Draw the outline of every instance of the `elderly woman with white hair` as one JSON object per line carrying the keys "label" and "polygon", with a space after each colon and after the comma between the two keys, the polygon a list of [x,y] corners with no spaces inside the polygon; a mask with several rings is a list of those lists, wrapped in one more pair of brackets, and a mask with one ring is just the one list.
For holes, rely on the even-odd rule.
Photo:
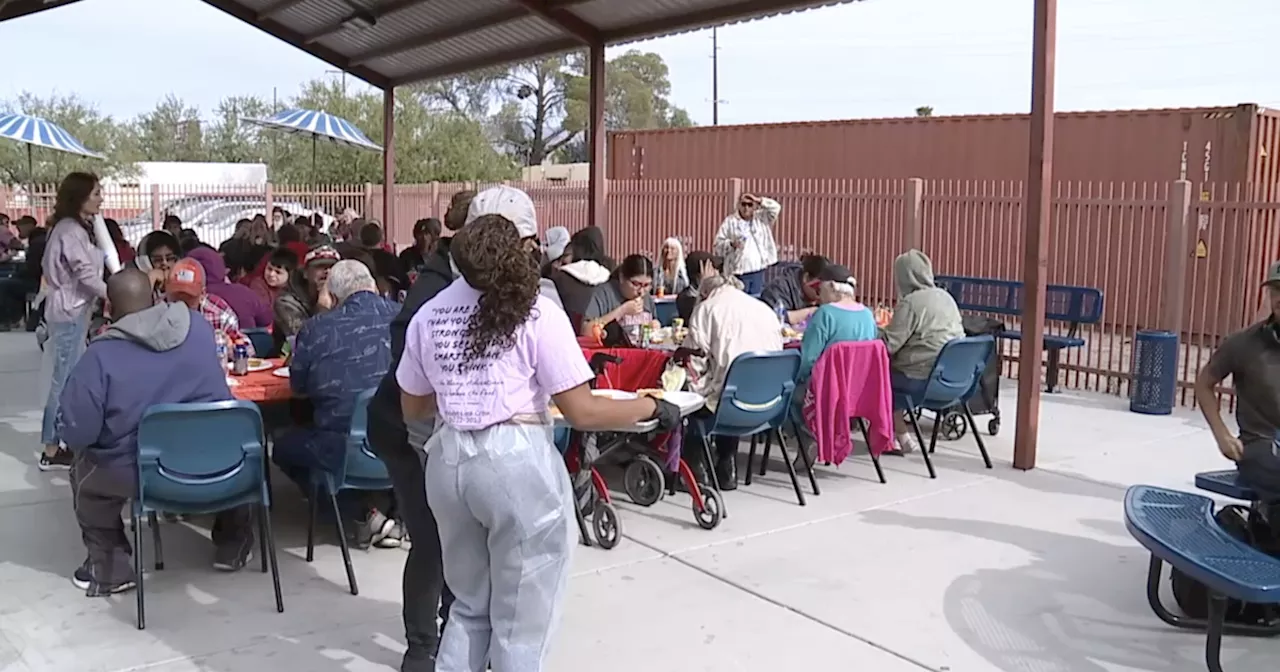
{"label": "elderly woman with white hair", "polygon": [[[797,383],[807,383],[815,364],[828,347],[839,342],[875,340],[879,335],[873,311],[856,300],[855,292],[856,281],[846,267],[836,264],[828,264],[819,275],[819,306],[808,322],[801,345],[802,364],[797,379]],[[803,399],[803,394],[796,394],[797,398]]]}
{"label": "elderly woman with white hair", "polygon": [[[856,281],[844,266],[832,263],[826,265],[817,277],[818,285],[819,306],[810,318],[801,343],[801,367],[796,379],[797,385],[793,398],[793,415],[797,420],[796,425],[804,436],[801,444],[812,458],[816,451],[816,442],[802,419],[802,410],[813,368],[827,348],[837,343],[855,341],[869,341],[878,338],[878,330],[873,311],[856,300]],[[805,461],[798,455],[794,463],[800,469]]]}

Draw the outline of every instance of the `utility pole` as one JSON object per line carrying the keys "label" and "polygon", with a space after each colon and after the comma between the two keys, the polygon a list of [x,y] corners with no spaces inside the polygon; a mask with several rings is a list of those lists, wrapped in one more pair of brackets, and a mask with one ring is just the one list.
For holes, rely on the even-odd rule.
{"label": "utility pole", "polygon": [[325,74],[333,74],[341,76],[341,93],[344,101],[346,97],[347,85],[347,72],[344,70],[325,70]]}
{"label": "utility pole", "polygon": [[712,93],[713,115],[713,126],[718,125],[718,110],[720,101],[718,91],[718,28],[713,27],[712,32]]}

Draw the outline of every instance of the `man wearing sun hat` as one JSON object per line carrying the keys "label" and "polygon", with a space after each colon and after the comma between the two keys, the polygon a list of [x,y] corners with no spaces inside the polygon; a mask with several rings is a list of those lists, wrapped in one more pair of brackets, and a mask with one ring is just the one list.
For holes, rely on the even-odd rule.
{"label": "man wearing sun hat", "polygon": [[316,314],[327,311],[333,307],[334,301],[326,286],[330,268],[341,259],[337,250],[330,246],[318,246],[308,251],[302,260],[302,266],[293,275],[273,306],[274,319],[273,334],[275,349],[279,351],[287,338],[297,334],[306,320]]}
{"label": "man wearing sun hat", "polygon": [[191,309],[199,313],[215,331],[223,334],[229,345],[243,343],[249,350],[250,354],[254,355],[252,343],[241,332],[237,316],[227,303],[220,298],[207,293],[205,271],[197,261],[185,257],[174,264],[166,278],[165,285],[166,296],[170,302],[184,303]]}

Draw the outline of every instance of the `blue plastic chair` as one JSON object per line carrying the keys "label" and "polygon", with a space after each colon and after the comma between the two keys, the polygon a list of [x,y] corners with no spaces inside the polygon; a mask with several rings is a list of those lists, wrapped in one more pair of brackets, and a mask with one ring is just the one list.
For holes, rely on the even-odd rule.
{"label": "blue plastic chair", "polygon": [[393,486],[385,465],[369,448],[367,437],[369,404],[377,389],[373,388],[360,392],[356,399],[349,432],[347,438],[344,462],[336,472],[313,470],[309,475],[311,487],[307,541],[306,562],[312,562],[314,555],[314,533],[320,497],[327,494],[335,522],[351,595],[358,595],[358,587],[337,500],[337,493],[344,490],[373,491],[391,490]]}
{"label": "blue plastic chair", "polygon": [[274,349],[274,343],[272,334],[266,328],[246,328],[241,331],[248,338],[254,349],[255,355],[260,358],[270,357]]}
{"label": "blue plastic chair", "polygon": [[[755,436],[766,432],[765,462],[772,442],[776,438],[799,502],[803,506],[806,502],[792,463],[787,454],[780,429],[788,416],[795,385],[794,380],[801,366],[801,357],[798,350],[791,349],[775,352],[751,352],[740,355],[731,364],[714,414],[711,418],[694,421],[702,438],[708,466],[713,466],[710,456],[710,438],[714,436],[754,437],[747,462],[745,483],[749,485],[752,465],[755,455]],[[820,493],[808,457],[801,451],[815,495]],[[714,468],[709,468],[713,480],[717,480]],[[716,481],[715,486],[718,491],[721,485]]]}
{"label": "blue plastic chair", "polygon": [[144,413],[138,428],[138,486],[132,509],[135,523],[133,527],[135,573],[137,577],[137,628],[145,629],[145,617],[140,518],[146,513],[152,527],[156,570],[164,568],[160,529],[156,521],[156,512],[192,515],[217,513],[245,505],[255,505],[261,551],[262,572],[267,572],[269,559],[278,612],[284,612],[275,547],[268,508],[271,494],[267,482],[262,418],[255,403],[243,401],[221,401],[208,403],[162,404],[153,406]]}
{"label": "blue plastic chair", "polygon": [[655,305],[656,314],[653,316],[659,323],[665,327],[670,327],[673,323],[674,319],[678,317],[678,312],[677,305],[675,300],[656,300]]}
{"label": "blue plastic chair", "polygon": [[987,469],[992,468],[992,463],[966,402],[977,391],[982,372],[995,351],[995,339],[990,335],[957,338],[947,343],[940,351],[929,377],[923,384],[908,390],[893,389],[894,409],[904,410],[920,445],[924,444],[917,417],[920,410],[931,410],[936,416],[929,445],[921,450],[931,479],[937,477],[930,455],[934,452],[943,415],[957,409],[963,414],[976,441]]}

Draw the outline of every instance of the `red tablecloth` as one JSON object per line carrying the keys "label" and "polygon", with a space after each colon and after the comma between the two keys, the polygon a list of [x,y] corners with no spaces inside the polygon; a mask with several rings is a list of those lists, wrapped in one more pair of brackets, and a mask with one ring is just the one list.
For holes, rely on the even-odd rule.
{"label": "red tablecloth", "polygon": [[589,360],[593,354],[602,352],[622,359],[622,364],[608,364],[604,374],[597,379],[597,389],[614,389],[634,392],[639,389],[660,387],[661,376],[672,353],[657,349],[611,348],[596,348],[582,347],[583,354]]}
{"label": "red tablecloth", "polygon": [[232,394],[236,399],[250,401],[257,403],[288,400],[293,396],[291,390],[289,378],[274,376],[273,371],[284,363],[282,358],[273,358],[269,360],[273,366],[270,370],[255,372],[242,376],[228,376],[235,384],[230,387]]}

